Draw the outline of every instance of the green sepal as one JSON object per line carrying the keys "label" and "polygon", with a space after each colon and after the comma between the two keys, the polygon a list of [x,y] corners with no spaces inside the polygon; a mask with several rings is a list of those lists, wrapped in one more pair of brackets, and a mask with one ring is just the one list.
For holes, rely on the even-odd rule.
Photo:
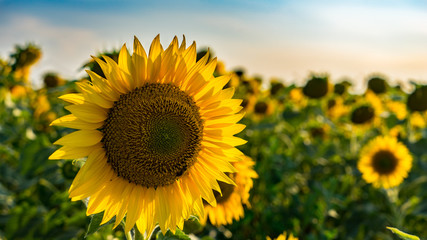
{"label": "green sepal", "polygon": [[99,213],[91,215],[91,218],[88,229],[85,235],[85,238],[90,235],[94,233],[103,227],[107,225],[111,224],[115,222],[115,217],[114,217],[108,221],[108,222],[101,225],[99,224],[101,224],[104,212],[100,212],[102,213]]}

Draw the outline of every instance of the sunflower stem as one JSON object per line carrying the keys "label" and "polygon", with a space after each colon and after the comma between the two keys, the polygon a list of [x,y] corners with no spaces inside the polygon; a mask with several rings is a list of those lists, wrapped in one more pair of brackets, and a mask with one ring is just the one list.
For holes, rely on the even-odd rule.
{"label": "sunflower stem", "polygon": [[125,234],[126,238],[126,240],[133,240],[133,238],[130,230],[129,232],[128,232]]}
{"label": "sunflower stem", "polygon": [[124,229],[123,230],[125,233],[125,236],[126,240],[135,240],[135,236],[134,238],[135,234],[133,233],[132,233],[134,229],[131,229],[129,232],[125,232],[126,227],[125,229],[125,223],[124,219],[120,222],[120,226]]}
{"label": "sunflower stem", "polygon": [[156,235],[157,233],[160,229],[159,225],[157,225],[150,234],[148,238],[146,238],[150,240],[152,239],[156,239]]}

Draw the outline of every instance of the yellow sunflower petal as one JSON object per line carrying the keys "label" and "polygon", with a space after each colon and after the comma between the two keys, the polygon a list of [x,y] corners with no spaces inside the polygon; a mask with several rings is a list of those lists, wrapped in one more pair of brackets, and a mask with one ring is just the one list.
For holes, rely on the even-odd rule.
{"label": "yellow sunflower petal", "polygon": [[95,105],[84,103],[86,104],[74,105],[66,106],[65,108],[70,111],[73,115],[82,120],[91,123],[96,123],[103,122],[107,117],[107,111]]}
{"label": "yellow sunflower petal", "polygon": [[49,159],[75,159],[85,157],[89,155],[93,150],[100,147],[101,146],[95,147],[97,146],[81,147],[63,146],[57,150],[51,155],[50,155]]}
{"label": "yellow sunflower petal", "polygon": [[101,140],[103,136],[102,133],[96,130],[79,130],[81,131],[76,131],[65,136],[55,142],[54,143],[54,144],[61,145],[65,145],[75,147],[85,147],[92,146],[96,144],[100,143]]}
{"label": "yellow sunflower petal", "polygon": [[66,94],[59,97],[59,99],[63,100],[70,103],[77,104],[83,104],[85,100],[83,94],[77,94],[71,93],[73,94]]}
{"label": "yellow sunflower petal", "polygon": [[86,122],[82,120],[71,114],[64,116],[53,121],[50,125],[53,126],[59,126],[71,128],[76,129],[96,129],[102,127],[103,122],[96,123],[92,123]]}

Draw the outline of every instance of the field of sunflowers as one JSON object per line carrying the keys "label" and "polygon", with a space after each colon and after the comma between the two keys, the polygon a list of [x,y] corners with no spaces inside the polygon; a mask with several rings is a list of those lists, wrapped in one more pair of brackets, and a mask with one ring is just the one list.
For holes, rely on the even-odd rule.
{"label": "field of sunflowers", "polygon": [[[269,80],[256,76],[250,76],[242,69],[229,70],[223,62],[214,60],[202,49],[197,52],[197,63],[204,61],[208,66],[214,66],[213,79],[224,80],[220,76],[230,76],[218,91],[225,96],[234,90],[233,99],[223,100],[223,104],[239,104],[235,116],[246,113],[236,125],[218,124],[217,131],[231,131],[236,137],[220,137],[235,142],[236,149],[220,158],[233,158],[236,152],[243,152],[247,157],[231,163],[235,172],[217,174],[218,184],[214,183],[206,195],[216,197],[216,208],[208,197],[199,200],[204,208],[185,213],[192,216],[180,224],[179,205],[188,199],[176,199],[162,188],[167,183],[157,180],[153,182],[120,172],[129,183],[145,186],[141,195],[164,191],[154,197],[157,205],[149,211],[144,207],[137,207],[134,212],[140,211],[159,219],[159,226],[152,220],[137,220],[137,213],[127,212],[126,219],[136,218],[136,227],[124,225],[124,213],[119,206],[106,204],[99,192],[88,196],[82,189],[95,189],[96,182],[102,180],[103,176],[97,178],[95,169],[77,175],[80,169],[90,165],[82,153],[88,148],[63,136],[74,136],[75,129],[100,128],[95,121],[86,123],[65,119],[75,117],[85,119],[90,113],[80,116],[73,104],[78,104],[80,96],[90,96],[84,99],[92,101],[91,95],[79,95],[74,93],[89,91],[85,86],[102,86],[96,82],[111,78],[112,73],[105,70],[126,63],[126,49],[100,54],[95,60],[82,59],[82,68],[90,70],[88,75],[82,79],[64,79],[56,72],[45,73],[43,88],[32,89],[30,75],[32,68],[42,56],[42,51],[36,44],[16,45],[10,58],[0,60],[0,239],[144,239],[259,239],[400,239],[387,226],[422,237],[427,237],[427,130],[427,87],[414,82],[412,92],[404,92],[400,86],[391,86],[386,76],[379,74],[367,76],[366,92],[355,94],[349,81],[336,82],[324,73],[314,73],[302,80],[302,85],[286,85],[278,79]],[[111,113],[101,131],[113,139],[123,137],[115,133],[123,130],[114,125],[116,120]],[[230,168],[228,162],[223,166],[214,160],[204,162],[205,172],[195,178],[197,183],[210,174],[208,170]],[[175,172],[174,179],[193,174],[185,164]],[[141,89],[154,92],[164,89],[153,84]],[[118,148],[109,138],[103,137],[102,142],[113,149]],[[126,195],[126,187],[118,194],[111,189],[111,199]],[[198,138],[173,133],[172,139]],[[117,153],[109,149],[109,159],[115,159]],[[122,168],[122,163],[111,160],[110,164]],[[153,148],[164,150],[166,144],[157,144]],[[172,225],[182,229],[165,232]],[[178,95],[173,88],[166,88],[173,96]],[[152,130],[164,137],[162,128]],[[167,140],[168,144],[181,146],[173,140]],[[155,178],[157,173],[153,170],[147,176]],[[74,183],[75,178],[89,183]],[[230,177],[236,185],[225,182]],[[214,190],[219,184],[222,194]],[[162,209],[162,201],[170,204]],[[414,236],[407,235],[407,239],[419,239]],[[112,102],[104,101],[113,110]],[[215,129],[206,127],[213,135]],[[118,189],[121,185],[117,183],[112,187]],[[71,152],[67,147],[79,149]],[[129,205],[136,198],[129,198]]]}

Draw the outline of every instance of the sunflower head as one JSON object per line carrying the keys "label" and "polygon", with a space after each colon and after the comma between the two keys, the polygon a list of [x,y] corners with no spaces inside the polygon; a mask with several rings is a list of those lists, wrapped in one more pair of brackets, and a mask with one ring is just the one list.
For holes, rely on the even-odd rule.
{"label": "sunflower head", "polygon": [[262,101],[258,101],[255,105],[254,110],[255,113],[260,114],[266,114],[268,109],[268,104],[266,102]]}
{"label": "sunflower head", "polygon": [[239,220],[244,214],[243,203],[250,208],[249,197],[249,193],[253,185],[253,179],[258,177],[257,173],[253,169],[254,161],[248,157],[244,157],[243,161],[235,162],[233,164],[237,171],[234,173],[227,173],[235,182],[235,185],[219,181],[218,183],[221,191],[213,191],[218,205],[214,207],[205,202],[205,215],[202,219],[202,223],[205,224],[208,218],[213,225],[217,226],[231,224],[235,220]]}
{"label": "sunflower head", "polygon": [[289,100],[296,104],[299,104],[304,105],[303,103],[305,99],[304,100],[304,96],[302,88],[294,88],[292,89],[291,89],[288,96],[289,96]]}
{"label": "sunflower head", "polygon": [[44,84],[46,88],[52,88],[63,85],[65,83],[64,79],[62,79],[57,73],[51,72],[47,72],[49,73],[44,74],[43,78]]}
{"label": "sunflower head", "polygon": [[238,68],[234,70],[234,72],[239,78],[243,78],[245,74],[245,70],[242,68]]}
{"label": "sunflower head", "polygon": [[407,108],[405,104],[401,102],[397,101],[388,101],[386,104],[387,107],[389,111],[395,115],[399,120],[404,120],[407,116]]}
{"label": "sunflower head", "polygon": [[412,111],[416,111],[420,112],[425,111],[427,110],[427,86],[421,86],[413,91],[408,97],[407,102],[407,107]]}
{"label": "sunflower head", "polygon": [[334,86],[334,93],[338,94],[336,95],[341,95],[345,94],[348,90],[348,89],[351,85],[352,84],[348,81],[343,81],[339,83],[336,83]]}
{"label": "sunflower head", "polygon": [[361,172],[363,178],[366,182],[371,183],[376,187],[390,188],[399,185],[408,174],[412,166],[412,157],[404,144],[398,142],[396,138],[387,136],[384,137],[380,136],[370,141],[366,146],[362,148],[358,164],[358,168]]}
{"label": "sunflower head", "polygon": [[46,94],[46,92],[42,91],[40,91],[37,96],[34,103],[32,103],[32,107],[34,108],[34,112],[33,114],[34,118],[38,119],[42,116],[41,115],[47,112],[51,109],[51,107],[50,103]]}
{"label": "sunflower head", "polygon": [[393,137],[397,139],[405,139],[407,134],[404,127],[401,125],[396,125],[390,129],[388,134]]}
{"label": "sunflower head", "polygon": [[368,81],[368,88],[376,94],[382,94],[386,92],[389,86],[388,86],[387,82],[384,78],[377,76],[373,76],[375,77],[371,77]]}
{"label": "sunflower head", "polygon": [[332,99],[330,99],[328,100],[327,105],[327,115],[332,119],[337,119],[349,113],[349,107],[344,104],[344,101],[342,97],[336,97]]}
{"label": "sunflower head", "polygon": [[26,95],[32,90],[22,85],[15,85],[10,88],[10,92],[12,97],[18,99],[24,97],[28,96]]}
{"label": "sunflower head", "polygon": [[254,111],[254,107],[257,101],[257,97],[255,95],[251,94],[246,94],[245,98],[244,96],[241,104],[242,108],[242,112],[243,111],[247,114],[253,113]]}
{"label": "sunflower head", "polygon": [[309,132],[311,136],[311,137],[321,139],[325,139],[327,137],[330,130],[330,129],[329,125],[325,124],[317,126],[313,126],[309,128]]}
{"label": "sunflower head", "polygon": [[20,45],[15,46],[15,52],[11,56],[13,60],[12,69],[14,71],[27,67],[28,67],[34,64],[41,58],[42,54],[41,49],[37,46],[31,43],[28,44],[24,46],[18,46]]}
{"label": "sunflower head", "polygon": [[270,95],[272,96],[276,96],[276,94],[278,94],[281,90],[285,88],[284,84],[281,81],[277,80],[272,80],[270,83]]}
{"label": "sunflower head", "polygon": [[425,128],[427,124],[426,121],[427,116],[426,112],[414,112],[409,115],[409,121],[410,125],[414,128]]}
{"label": "sunflower head", "polygon": [[241,139],[233,136],[246,127],[237,123],[244,115],[240,113],[242,100],[232,99],[234,89],[224,87],[229,80],[229,76],[214,77],[216,58],[209,60],[209,52],[197,60],[196,45],[186,46],[185,40],[179,45],[176,36],[167,48],[163,49],[158,35],[153,41],[147,54],[137,38],[135,38],[133,54],[130,55],[125,45],[120,50],[117,61],[105,55],[94,60],[101,70],[99,74],[93,71],[87,71],[91,80],[77,83],[81,93],[64,95],[60,98],[72,104],[65,108],[72,113],[56,120],[51,124],[78,129],[54,143],[63,146],[51,155],[49,159],[71,159],[87,157],[86,162],[77,174],[69,191],[72,200],[80,200],[90,197],[87,213],[92,214],[104,212],[101,224],[105,223],[115,216],[116,227],[126,215],[126,233],[135,225],[140,231],[150,233],[157,223],[164,234],[169,228],[173,233],[177,227],[182,229],[185,220],[191,215],[204,216],[203,200],[215,207],[217,203],[213,191],[221,191],[217,181],[232,185],[236,184],[225,173],[233,174],[236,170],[230,162],[241,161],[245,156],[234,147],[246,143]]}
{"label": "sunflower head", "polygon": [[356,108],[352,111],[351,116],[351,121],[355,124],[363,124],[371,122],[374,118],[375,116],[375,112],[373,108],[369,105],[363,105],[361,106]]}
{"label": "sunflower head", "polygon": [[317,99],[324,97],[328,92],[329,85],[328,76],[315,76],[313,75],[309,81],[306,84],[303,89],[303,94],[310,98]]}

